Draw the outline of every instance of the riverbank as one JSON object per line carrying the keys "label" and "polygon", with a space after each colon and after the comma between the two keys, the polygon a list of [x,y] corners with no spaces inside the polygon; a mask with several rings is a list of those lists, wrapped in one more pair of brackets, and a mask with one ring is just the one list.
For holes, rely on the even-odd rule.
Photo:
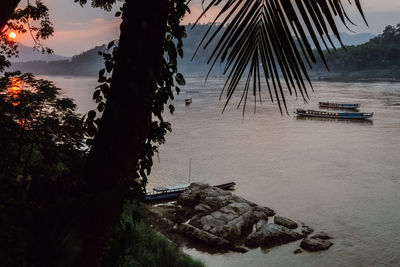
{"label": "riverbank", "polygon": [[341,82],[400,82],[400,73],[399,69],[395,68],[391,68],[389,69],[374,69],[354,71],[342,72],[329,72],[325,70],[317,71],[310,71],[309,75],[310,75],[311,80],[318,81]]}
{"label": "riverbank", "polygon": [[204,267],[204,263],[191,257],[183,252],[180,248],[159,232],[154,230],[151,226],[144,221],[139,219],[146,217],[147,210],[142,207],[134,204],[127,204],[125,207],[120,219],[120,223],[115,227],[110,240],[107,251],[102,260],[102,266],[106,267],[123,266],[144,266],[152,267],[165,266],[188,267]]}

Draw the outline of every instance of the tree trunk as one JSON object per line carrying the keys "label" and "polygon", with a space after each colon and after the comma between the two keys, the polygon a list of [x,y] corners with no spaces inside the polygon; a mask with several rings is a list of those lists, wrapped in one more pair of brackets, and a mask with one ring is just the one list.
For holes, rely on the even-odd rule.
{"label": "tree trunk", "polygon": [[75,266],[98,266],[105,249],[107,239],[119,217],[123,207],[123,199],[119,189],[124,184],[124,180],[134,175],[139,155],[142,150],[150,129],[152,117],[152,105],[163,54],[163,46],[168,8],[168,0],[154,0],[138,1],[128,0],[124,6],[123,19],[117,57],[111,84],[110,93],[101,122],[100,128],[88,157],[87,168],[87,181],[94,196],[91,200],[79,230],[82,242],[79,255],[74,262]]}
{"label": "tree trunk", "polygon": [[88,158],[89,183],[99,191],[109,191],[110,187],[114,186],[118,179],[133,175],[138,156],[148,135],[151,123],[152,106],[156,85],[160,70],[160,65],[163,53],[163,43],[165,32],[168,0],[147,0],[145,1],[129,1],[125,4],[116,64],[113,74],[110,93],[102,119],[101,124]]}
{"label": "tree trunk", "polygon": [[[114,69],[109,96],[98,133],[88,157],[86,178],[91,194],[72,204],[67,204],[58,210],[60,218],[51,218],[52,222],[44,224],[49,226],[48,231],[56,230],[55,241],[47,243],[54,255],[46,255],[52,258],[53,265],[64,266],[99,266],[106,247],[108,238],[120,216],[124,202],[120,189],[124,186],[124,180],[134,175],[136,165],[151,126],[152,105],[163,52],[163,46],[168,8],[168,0],[147,0],[141,1],[127,0],[124,6],[123,18],[118,53]],[[0,29],[6,24],[20,0],[5,0],[0,9]],[[47,229],[38,229],[38,234],[43,233]]]}
{"label": "tree trunk", "polygon": [[0,14],[0,32],[6,24],[7,22],[10,18],[20,1],[21,0],[4,0],[6,1],[1,1]]}

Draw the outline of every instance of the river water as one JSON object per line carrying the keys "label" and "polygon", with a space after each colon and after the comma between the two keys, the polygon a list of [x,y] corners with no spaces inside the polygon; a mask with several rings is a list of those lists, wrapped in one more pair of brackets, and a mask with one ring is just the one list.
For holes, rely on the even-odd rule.
{"label": "river water", "polygon": [[[259,204],[272,208],[279,214],[304,223],[319,231],[326,231],[334,237],[334,244],[327,252],[292,254],[301,241],[266,250],[254,249],[244,254],[236,253],[212,254],[193,248],[184,248],[185,252],[204,261],[209,266],[400,266],[400,83],[369,83],[314,82],[315,93],[310,93],[309,104],[304,104],[302,100],[288,97],[289,116],[280,114],[277,106],[266,99],[262,107],[257,103],[257,111],[253,113],[253,101],[248,102],[246,114],[243,118],[241,109],[236,110],[239,94],[232,101],[225,113],[221,113],[224,101],[217,100],[224,81],[221,77],[210,79],[205,86],[203,78],[187,78],[187,84],[174,102],[176,109],[174,116],[166,116],[172,124],[173,132],[167,135],[166,144],[161,147],[150,177],[149,188],[188,182],[189,162],[191,158],[191,181],[215,184],[233,181],[237,184],[234,193]],[[317,109],[318,101],[340,101],[361,103],[361,111],[374,112],[373,120],[365,122],[352,122],[348,121],[297,119],[293,113],[297,107]],[[83,113],[93,106],[91,95],[96,82],[94,78],[78,78],[48,77],[65,90],[67,95],[77,100],[79,111]],[[188,93],[193,97],[193,103],[185,107],[184,100]]]}

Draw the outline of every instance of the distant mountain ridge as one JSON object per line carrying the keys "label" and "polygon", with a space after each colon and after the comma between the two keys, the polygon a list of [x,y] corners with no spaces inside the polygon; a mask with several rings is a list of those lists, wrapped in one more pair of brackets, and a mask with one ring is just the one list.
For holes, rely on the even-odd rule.
{"label": "distant mountain ridge", "polygon": [[34,49],[34,48],[26,46],[20,43],[18,43],[18,45],[19,57],[14,57],[9,60],[12,62],[18,62],[39,61],[47,61],[66,60],[71,58],[55,54],[44,54],[39,51]]}
{"label": "distant mountain ridge", "polygon": [[[103,61],[102,57],[98,55],[98,51],[105,51],[105,45],[101,45],[70,58],[66,58],[58,55],[44,55],[33,53],[25,46],[20,46],[20,58],[13,60],[16,63],[12,64],[12,70],[20,70],[24,72],[30,72],[39,75],[52,75],[85,76],[96,76],[99,70],[104,67]],[[184,58],[178,58],[179,71],[188,76],[205,76],[211,67],[207,63],[216,42],[211,43],[209,48],[205,50],[201,48],[193,60],[191,60],[194,53],[209,25],[197,25],[192,30],[190,25],[186,26],[187,37],[183,41]],[[344,45],[356,45],[369,41],[374,35],[366,33],[352,35],[345,33],[341,34]],[[223,67],[216,63],[213,74],[218,75],[222,74]],[[341,46],[334,36],[332,39],[336,47]],[[210,33],[215,31],[218,26],[214,26]]]}
{"label": "distant mountain ridge", "polygon": [[54,75],[77,76],[96,76],[101,68],[104,68],[104,62],[102,57],[98,53],[99,51],[103,51],[107,48],[104,44],[93,48],[78,55],[76,55],[71,58],[60,60],[46,61],[40,60],[24,62],[14,62],[11,66],[10,70],[20,70],[23,72],[28,72],[32,73],[36,75]]}

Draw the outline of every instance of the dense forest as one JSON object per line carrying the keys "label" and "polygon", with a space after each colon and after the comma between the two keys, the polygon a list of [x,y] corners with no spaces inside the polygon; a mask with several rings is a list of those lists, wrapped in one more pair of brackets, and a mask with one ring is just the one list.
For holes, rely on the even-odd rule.
{"label": "dense forest", "polygon": [[324,53],[328,63],[331,73],[327,72],[321,60],[313,69],[313,75],[316,76],[320,75],[322,78],[341,79],[379,79],[400,80],[400,23],[395,26],[387,26],[383,31],[383,33],[371,39],[366,43],[355,46],[348,46],[345,48],[339,48],[337,51],[329,53],[326,50]]}
{"label": "dense forest", "polygon": [[[97,52],[106,50],[106,45],[101,45],[93,48],[78,55],[74,56],[69,60],[68,59],[53,61],[38,60],[25,62],[15,62],[12,66],[12,70],[20,70],[38,75],[54,75],[77,76],[96,76],[98,72],[104,65],[102,57]],[[211,43],[207,49],[203,49],[204,46],[200,47],[195,57],[192,59],[197,47],[210,25],[208,24],[200,24],[193,27],[190,24],[185,26],[186,30],[187,36],[183,41],[184,45],[183,48],[184,57],[178,60],[179,67],[185,75],[195,76],[198,75],[204,76],[209,70],[210,66],[207,62],[216,43]],[[353,35],[342,33],[342,40],[345,45],[354,45],[366,42],[374,36],[366,33]],[[223,68],[218,63],[214,65],[213,75],[221,75]],[[216,30],[217,26],[213,25],[210,31],[210,35]],[[334,41],[335,46],[339,46],[338,40],[332,38]]]}

